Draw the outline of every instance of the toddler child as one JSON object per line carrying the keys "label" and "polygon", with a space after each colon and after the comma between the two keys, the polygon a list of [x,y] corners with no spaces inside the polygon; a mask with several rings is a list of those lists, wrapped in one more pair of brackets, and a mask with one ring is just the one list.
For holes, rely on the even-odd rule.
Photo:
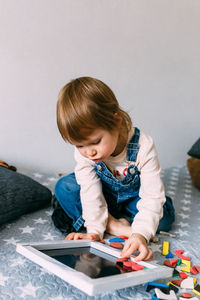
{"label": "toddler child", "polygon": [[[147,244],[157,231],[169,231],[174,220],[174,209],[171,199],[165,196],[163,184],[160,177],[161,170],[156,151],[152,138],[137,128],[133,128],[131,118],[120,106],[112,90],[104,83],[97,79],[89,77],[81,77],[73,80],[64,86],[60,92],[57,107],[57,119],[58,127],[63,139],[75,146],[75,159],[76,163],[75,172],[61,178],[57,183],[55,189],[55,195],[62,209],[72,222],[73,228],[66,238],[68,240],[86,239],[95,240],[101,240],[106,232],[118,236],[122,235],[128,238],[121,253],[122,257],[132,255],[135,251],[139,251],[136,261],[151,259],[153,255]],[[86,232],[80,232],[84,225]]]}

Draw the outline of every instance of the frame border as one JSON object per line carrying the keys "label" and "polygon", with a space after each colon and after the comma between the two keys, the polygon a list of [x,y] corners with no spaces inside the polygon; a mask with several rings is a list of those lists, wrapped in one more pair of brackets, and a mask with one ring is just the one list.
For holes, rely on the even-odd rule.
{"label": "frame border", "polygon": [[[69,267],[40,251],[41,250],[61,249],[68,248],[91,247],[113,256],[117,258],[120,257],[121,250],[110,247],[109,245],[87,240],[78,240],[74,241],[58,240],[59,241],[47,242],[38,242],[22,244],[16,244],[16,251],[37,264],[41,266],[70,284],[91,296],[102,293],[109,292],[113,290],[124,288],[141,284],[161,278],[166,278],[171,277],[173,272],[172,268],[161,266],[153,262],[150,263],[142,261],[138,263],[148,268],[144,270],[133,272],[108,276],[100,278],[91,278],[85,274]],[[130,259],[134,262],[134,257]]]}

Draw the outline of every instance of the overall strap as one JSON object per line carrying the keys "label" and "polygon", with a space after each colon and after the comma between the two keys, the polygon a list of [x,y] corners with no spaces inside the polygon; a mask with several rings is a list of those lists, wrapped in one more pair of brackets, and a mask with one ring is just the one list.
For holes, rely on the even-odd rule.
{"label": "overall strap", "polygon": [[135,162],[137,158],[137,156],[139,149],[139,143],[140,131],[139,129],[135,127],[134,130],[134,134],[128,144],[127,149],[127,161],[131,161]]}

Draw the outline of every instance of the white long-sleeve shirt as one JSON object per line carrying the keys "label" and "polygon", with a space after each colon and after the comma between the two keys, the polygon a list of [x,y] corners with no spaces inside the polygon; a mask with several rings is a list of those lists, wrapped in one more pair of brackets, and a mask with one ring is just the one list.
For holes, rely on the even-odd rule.
{"label": "white long-sleeve shirt", "polygon": [[[163,214],[163,206],[166,200],[164,191],[164,187],[160,175],[161,170],[153,140],[150,136],[140,131],[139,145],[140,147],[138,153],[136,162],[127,161],[127,146],[118,156],[111,156],[104,161],[104,162],[111,171],[117,178],[122,179],[126,174],[126,170],[130,164],[135,164],[140,172],[140,180],[141,184],[139,192],[140,199],[137,204],[138,213],[136,215],[131,226],[133,233],[138,233],[144,236],[149,241],[155,234],[160,220]],[[94,168],[94,162],[82,156],[79,151],[75,147],[75,158],[76,162],[75,173],[76,179],[81,188],[80,195],[82,207],[82,216],[85,221],[84,225],[89,233],[98,233],[102,239],[106,229],[108,214],[107,204],[102,191],[102,184]],[[134,132],[134,128],[129,133],[127,145]]]}

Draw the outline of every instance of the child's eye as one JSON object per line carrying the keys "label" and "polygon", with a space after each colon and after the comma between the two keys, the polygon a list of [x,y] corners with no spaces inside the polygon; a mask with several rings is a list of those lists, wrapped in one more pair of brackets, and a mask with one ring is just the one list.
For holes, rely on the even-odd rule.
{"label": "child's eye", "polygon": [[92,143],[92,144],[96,145],[100,143],[101,139],[101,137],[98,141]]}
{"label": "child's eye", "polygon": [[82,148],[84,146],[80,145],[76,145],[76,148]]}

